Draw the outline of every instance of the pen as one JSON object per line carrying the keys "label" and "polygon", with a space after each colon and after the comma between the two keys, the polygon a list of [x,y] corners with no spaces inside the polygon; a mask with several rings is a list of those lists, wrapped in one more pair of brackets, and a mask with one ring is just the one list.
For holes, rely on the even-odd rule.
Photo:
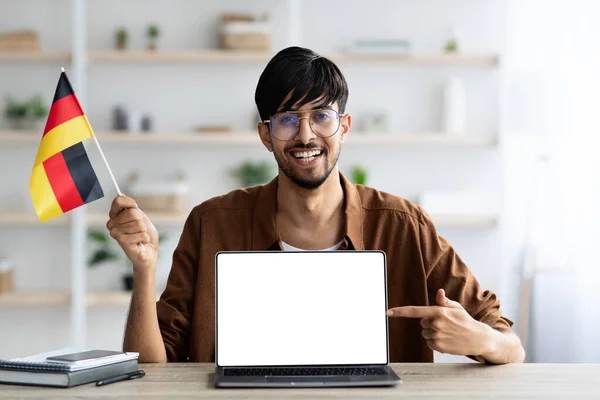
{"label": "pen", "polygon": [[102,386],[121,381],[134,379],[141,378],[145,375],[145,371],[141,370],[137,370],[137,371],[119,375],[101,380],[97,382],[96,381],[96,386]]}

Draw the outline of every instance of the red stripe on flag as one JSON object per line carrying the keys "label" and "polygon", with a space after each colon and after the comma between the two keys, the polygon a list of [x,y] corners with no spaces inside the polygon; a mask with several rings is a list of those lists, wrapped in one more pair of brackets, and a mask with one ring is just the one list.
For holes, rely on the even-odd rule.
{"label": "red stripe on flag", "polygon": [[62,153],[58,153],[43,162],[44,169],[56,198],[64,214],[65,213],[84,204],[82,199],[70,173]]}
{"label": "red stripe on flag", "polygon": [[52,104],[44,131],[44,135],[57,126],[62,124],[76,117],[83,115],[84,113],[78,101],[77,97],[73,94],[64,97],[56,101]]}

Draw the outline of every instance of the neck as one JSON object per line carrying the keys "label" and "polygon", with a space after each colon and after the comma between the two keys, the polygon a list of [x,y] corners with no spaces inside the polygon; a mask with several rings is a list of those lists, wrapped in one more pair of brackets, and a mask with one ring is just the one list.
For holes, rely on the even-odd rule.
{"label": "neck", "polygon": [[318,188],[310,190],[302,188],[297,185],[286,176],[280,172],[278,179],[277,206],[277,213],[282,216],[300,226],[306,226],[307,222],[317,226],[321,226],[326,225],[339,216],[341,216],[343,209],[343,190],[340,182],[338,170],[336,166],[324,183]]}

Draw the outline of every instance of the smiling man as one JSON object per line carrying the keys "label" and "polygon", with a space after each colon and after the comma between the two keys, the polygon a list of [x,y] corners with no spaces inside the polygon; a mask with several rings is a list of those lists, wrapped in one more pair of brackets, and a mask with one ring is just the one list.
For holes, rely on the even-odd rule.
{"label": "smiling man", "polygon": [[[423,210],[404,199],[363,186],[351,184],[338,170],[338,160],[343,144],[352,124],[352,118],[345,110],[349,90],[345,78],[334,63],[308,49],[292,47],[281,51],[268,63],[258,82],[255,98],[262,122],[258,124],[259,136],[266,149],[273,153],[279,167],[279,175],[269,184],[235,191],[206,201],[193,209],[186,222],[177,248],[166,288],[159,301],[154,301],[158,240],[157,230],[131,198],[119,195],[113,202],[107,227],[134,265],[134,290],[125,334],[124,351],[138,351],[142,362],[190,361],[213,362],[215,349],[214,302],[214,262],[217,251],[272,250],[354,250],[375,249],[385,251],[388,263],[389,347],[391,362],[433,362],[433,351],[469,356],[482,362],[493,363],[523,362],[524,352],[518,337],[511,330],[512,322],[502,316],[499,303],[494,293],[482,290],[478,282],[447,241],[439,236],[431,220]],[[141,251],[139,243],[144,243],[146,251]]]}

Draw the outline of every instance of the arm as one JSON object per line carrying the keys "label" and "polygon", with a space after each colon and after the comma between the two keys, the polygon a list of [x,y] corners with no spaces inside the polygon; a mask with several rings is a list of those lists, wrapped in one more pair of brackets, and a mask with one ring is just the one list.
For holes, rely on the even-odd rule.
{"label": "arm", "polygon": [[512,322],[501,315],[499,302],[493,292],[482,290],[478,282],[447,241],[439,237],[431,219],[423,212],[419,219],[419,239],[427,283],[429,306],[421,307],[406,306],[389,310],[388,315],[395,317],[421,318],[422,335],[431,349],[444,353],[469,356],[481,362],[494,363],[522,362],[524,358],[524,351],[519,339],[511,330]]}
{"label": "arm", "polygon": [[[139,362],[166,362],[167,358],[164,345],[158,323],[155,295],[155,279],[158,255],[158,235],[154,226],[143,212],[138,209],[134,200],[126,196],[118,196],[113,202],[109,215],[110,219],[107,223],[107,227],[111,235],[119,244],[133,265],[134,275],[134,285],[131,303],[126,326],[123,347],[124,351],[140,352]],[[140,242],[144,247],[143,251]]]}

